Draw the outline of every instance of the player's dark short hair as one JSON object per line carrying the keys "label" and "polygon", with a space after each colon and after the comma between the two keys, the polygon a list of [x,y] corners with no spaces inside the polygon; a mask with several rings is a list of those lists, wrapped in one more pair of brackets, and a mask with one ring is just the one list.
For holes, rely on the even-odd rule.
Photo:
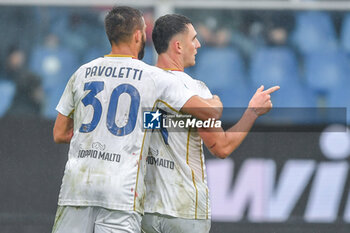
{"label": "player's dark short hair", "polygon": [[116,6],[110,10],[105,18],[105,28],[107,36],[111,44],[113,43],[118,44],[121,42],[128,42],[131,37],[136,30],[143,30],[144,24],[142,17],[142,13],[138,10],[130,7],[124,6]]}
{"label": "player's dark short hair", "polygon": [[177,14],[167,14],[157,19],[154,26],[152,34],[152,38],[154,45],[155,48],[158,54],[160,54],[166,52],[168,48],[170,40],[172,39],[172,37],[179,33],[182,33],[188,31],[187,25],[192,23],[190,19],[185,16]]}

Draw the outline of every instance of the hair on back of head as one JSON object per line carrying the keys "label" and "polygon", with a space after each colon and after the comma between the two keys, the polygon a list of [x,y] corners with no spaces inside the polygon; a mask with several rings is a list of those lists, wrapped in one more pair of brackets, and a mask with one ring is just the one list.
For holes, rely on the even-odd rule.
{"label": "hair on back of head", "polygon": [[105,28],[107,36],[111,44],[113,41],[116,45],[121,42],[128,42],[135,30],[143,30],[144,24],[141,11],[137,10],[137,9],[125,6],[116,6],[111,9],[108,13],[105,18]]}
{"label": "hair on back of head", "polygon": [[188,30],[187,26],[188,24],[192,24],[191,20],[187,17],[182,15],[176,14],[168,14],[163,16],[162,16],[156,20],[152,33],[152,38],[155,49],[159,55],[160,54],[166,52],[169,46],[170,41],[176,34],[185,32]]}

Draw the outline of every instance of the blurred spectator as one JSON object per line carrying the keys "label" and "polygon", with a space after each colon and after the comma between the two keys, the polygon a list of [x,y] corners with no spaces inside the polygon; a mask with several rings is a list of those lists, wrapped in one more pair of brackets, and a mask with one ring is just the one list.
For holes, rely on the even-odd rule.
{"label": "blurred spectator", "polygon": [[215,42],[215,32],[217,29],[217,19],[213,17],[208,16],[204,21],[199,21],[197,24],[196,29],[198,33],[198,37],[201,44],[205,46],[213,46]]}
{"label": "blurred spectator", "polygon": [[83,20],[81,15],[73,12],[67,16],[60,18],[58,22],[53,25],[53,30],[63,44],[70,50],[75,53],[78,57],[82,57],[84,53],[88,47],[88,39],[95,34],[91,32],[92,28]]}
{"label": "blurred spectator", "polygon": [[197,35],[200,42],[203,46],[206,46],[211,44],[212,43],[213,33],[211,29],[204,24],[203,23],[199,23],[196,27],[196,28],[198,35]]}
{"label": "blurred spectator", "polygon": [[145,22],[146,26],[147,24],[146,31],[146,35],[147,39],[146,41],[146,45],[153,45],[152,40],[152,34],[154,23],[155,19],[154,21],[153,13],[150,11],[145,11],[143,15]]}
{"label": "blurred spectator", "polygon": [[156,58],[156,54],[153,46],[152,39],[152,34],[154,23],[154,19],[153,12],[149,11],[145,11],[143,17],[144,15],[145,24],[147,25],[146,30],[146,35],[147,41],[146,39],[145,53],[143,58],[142,61],[146,63],[151,65],[155,65]]}
{"label": "blurred spectator", "polygon": [[281,26],[277,26],[279,27],[272,27],[269,31],[267,37],[267,44],[271,46],[286,46],[287,44],[287,40],[288,34],[287,30],[283,27]]}
{"label": "blurred spectator", "polygon": [[45,96],[45,100],[43,108],[43,114],[45,117],[54,119],[57,114],[55,108],[64,89],[67,82],[75,70],[78,66],[76,55],[65,47],[61,45],[59,40],[57,36],[53,34],[48,34],[43,45],[38,46],[33,49],[32,54],[30,60],[30,68],[42,78],[42,82]]}
{"label": "blurred spectator", "polygon": [[231,28],[227,25],[220,23],[217,18],[210,16],[203,21],[198,22],[196,26],[196,29],[198,33],[198,37],[201,44],[204,46],[222,47],[229,46],[231,42]]}
{"label": "blurred spectator", "polygon": [[32,45],[35,40],[39,30],[37,26],[32,25],[36,25],[34,20],[33,7],[29,7],[11,6],[1,5],[0,10],[0,31],[2,31],[0,47],[1,50],[0,59],[1,64],[5,64],[7,57],[7,52],[11,46],[15,44],[20,42],[22,49],[27,52]]}
{"label": "blurred spectator", "polygon": [[16,86],[16,93],[13,100],[12,104],[8,112],[8,115],[17,116],[36,116],[40,115],[41,108],[42,104],[43,94],[41,86],[40,78],[29,70],[26,66],[26,57],[25,52],[17,48],[12,48],[9,52],[7,58],[5,72],[5,77],[10,80],[14,82]]}
{"label": "blurred spectator", "polygon": [[232,37],[231,41],[233,46],[238,48],[242,54],[246,62],[250,60],[252,55],[253,55],[257,48],[261,47],[265,43],[264,36],[263,31],[264,33],[264,26],[261,22],[255,21],[250,24],[246,23],[243,24],[238,27],[240,28],[235,29],[232,33]]}
{"label": "blurred spectator", "polygon": [[218,30],[217,31],[215,34],[216,39],[214,44],[218,47],[225,47],[230,45],[231,33],[229,29],[225,28],[222,28]]}
{"label": "blurred spectator", "polygon": [[290,12],[287,12],[283,11],[285,12],[272,13],[274,14],[270,13],[266,18],[264,23],[265,38],[266,44],[272,46],[291,46],[290,35],[294,29],[295,27],[294,14]]}

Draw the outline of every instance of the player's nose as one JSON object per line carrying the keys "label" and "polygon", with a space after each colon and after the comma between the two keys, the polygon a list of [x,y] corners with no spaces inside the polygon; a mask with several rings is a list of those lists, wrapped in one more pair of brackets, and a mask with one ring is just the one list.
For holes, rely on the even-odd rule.
{"label": "player's nose", "polygon": [[201,45],[198,39],[196,39],[197,41],[197,47],[195,48],[200,48],[201,46]]}

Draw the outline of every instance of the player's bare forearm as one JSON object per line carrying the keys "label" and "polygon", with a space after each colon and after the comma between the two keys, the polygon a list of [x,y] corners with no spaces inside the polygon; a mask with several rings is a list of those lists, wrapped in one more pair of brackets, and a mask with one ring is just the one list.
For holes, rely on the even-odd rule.
{"label": "player's bare forearm", "polygon": [[220,158],[225,158],[231,154],[242,142],[245,138],[252,127],[257,118],[262,115],[265,114],[271,110],[272,106],[271,98],[270,94],[276,91],[281,87],[275,86],[268,89],[264,91],[264,86],[260,86],[250,101],[247,109],[239,121],[233,126],[229,130],[225,131],[221,128],[220,129],[210,128],[206,129],[204,128],[198,129],[200,135],[203,141],[212,154],[213,154]]}
{"label": "player's bare forearm", "polygon": [[222,159],[228,157],[234,150],[238,148],[245,138],[252,127],[254,123],[258,116],[253,109],[248,108],[245,112],[240,120],[233,126],[226,131],[221,128],[199,128],[198,130],[199,134],[203,141],[206,146],[212,154]]}
{"label": "player's bare forearm", "polygon": [[59,113],[56,119],[53,131],[53,137],[55,142],[58,143],[70,143],[71,139],[73,136],[73,127],[74,129],[73,119],[67,116],[65,116]]}
{"label": "player's bare forearm", "polygon": [[219,119],[221,119],[220,118],[222,114],[222,104],[219,98],[215,97],[211,99],[204,99],[198,96],[193,96],[187,101],[181,110],[183,112],[192,115],[198,119],[202,120],[206,120],[210,118]]}
{"label": "player's bare forearm", "polygon": [[215,109],[215,110],[219,115],[220,116],[214,119],[220,119],[222,115],[223,107],[223,105],[220,99],[217,95],[213,95],[213,98],[209,99],[205,99],[205,100],[210,106],[210,107]]}

